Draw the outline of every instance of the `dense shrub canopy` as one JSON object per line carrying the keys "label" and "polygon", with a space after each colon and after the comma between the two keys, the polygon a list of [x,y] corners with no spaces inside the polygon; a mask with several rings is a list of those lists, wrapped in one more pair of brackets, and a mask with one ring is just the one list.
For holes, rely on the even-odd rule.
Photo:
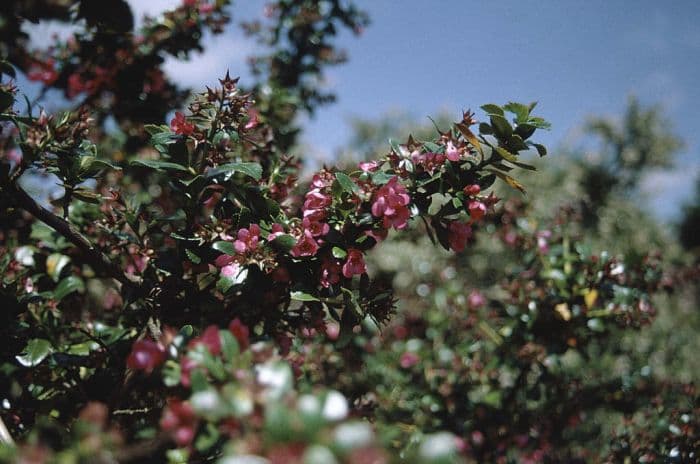
{"label": "dense shrub canopy", "polygon": [[[645,250],[627,257],[592,250],[584,236],[595,195],[586,189],[589,202],[560,204],[544,218],[536,212],[519,176],[545,161],[546,148],[532,140],[550,124],[535,114],[535,104],[488,104],[420,137],[407,133],[387,145],[355,166],[326,167],[300,180],[301,159],[294,156],[298,116],[333,100],[317,86],[326,68],[345,59],[332,40],[340,27],[359,32],[369,21],[355,6],[338,1],[280,0],[267,6],[264,20],[243,23],[246,32],[258,38],[261,54],[250,59],[255,82],[242,82],[226,73],[215,87],[191,91],[177,87],[161,70],[165,56],[183,57],[202,48],[204,33],[220,33],[230,22],[228,1],[190,0],[135,30],[132,12],[124,0],[99,1],[9,1],[0,8],[0,152],[0,252],[2,321],[0,459],[24,462],[368,462],[532,462],[693,460],[698,446],[697,394],[692,385],[660,376],[631,357],[623,368],[621,340],[644,329],[656,318],[655,295],[684,281],[664,269],[660,257]],[[621,137],[615,128],[599,121],[593,129],[615,141],[618,158],[605,172],[631,190],[644,163],[665,164],[661,148],[672,142],[651,131],[647,143]],[[71,37],[44,50],[33,49],[23,23],[60,20],[76,28]],[[654,115],[632,105],[629,132],[642,133],[658,125]],[[67,111],[49,114],[42,108],[49,90],[62,92]],[[30,99],[16,82],[40,82],[41,94]],[[42,185],[56,182],[61,195],[48,198]],[[634,148],[640,153],[632,162],[626,154]]]}

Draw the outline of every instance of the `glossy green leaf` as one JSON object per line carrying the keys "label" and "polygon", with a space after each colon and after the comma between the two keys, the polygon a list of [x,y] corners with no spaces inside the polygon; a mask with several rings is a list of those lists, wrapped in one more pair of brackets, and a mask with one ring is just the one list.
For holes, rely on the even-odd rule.
{"label": "glossy green leaf", "polygon": [[179,164],[165,161],[155,160],[143,160],[139,159],[131,162],[132,165],[139,165],[143,166],[160,171],[167,171],[171,170],[185,172],[190,172],[188,168]]}
{"label": "glossy green leaf", "polygon": [[334,246],[331,251],[332,251],[332,255],[337,259],[345,259],[347,255],[347,254],[346,250],[336,246]]}
{"label": "glossy green leaf", "polygon": [[15,356],[15,359],[22,365],[26,367],[34,367],[43,361],[53,351],[50,341],[43,339],[31,339],[28,343],[20,355]]}
{"label": "glossy green leaf", "polygon": [[69,294],[77,291],[82,293],[85,289],[83,280],[76,276],[69,276],[65,278],[58,284],[53,293],[55,299],[59,301]]}
{"label": "glossy green leaf", "polygon": [[513,129],[510,123],[503,116],[497,115],[491,115],[490,118],[491,124],[495,131],[495,135],[506,140],[513,134]]}
{"label": "glossy green leaf", "polygon": [[319,299],[310,294],[299,291],[294,291],[290,293],[290,297],[292,300],[308,302],[306,301],[320,301]]}
{"label": "glossy green leaf", "polygon": [[251,162],[241,162],[239,163],[228,163],[211,169],[206,172],[206,177],[210,178],[223,175],[227,181],[234,173],[241,173],[254,179],[255,180],[260,180],[262,176],[262,167],[260,164]]}
{"label": "glossy green leaf", "polygon": [[237,254],[233,242],[227,241],[218,241],[213,243],[212,248],[223,253],[228,255],[233,256]]}
{"label": "glossy green leaf", "polygon": [[490,115],[498,115],[503,116],[504,114],[503,110],[499,105],[491,104],[486,104],[481,106],[481,109]]}
{"label": "glossy green leaf", "polygon": [[274,247],[287,252],[291,250],[296,244],[298,240],[294,236],[287,234],[283,234],[274,238],[270,243]]}
{"label": "glossy green leaf", "polygon": [[530,111],[529,106],[520,103],[514,102],[510,102],[503,107],[506,111],[513,113],[515,116],[515,120],[519,123],[527,121]]}
{"label": "glossy green leaf", "polygon": [[61,272],[70,261],[70,259],[68,256],[58,253],[53,253],[47,257],[46,262],[46,270],[48,275],[56,282],[58,282]]}
{"label": "glossy green leaf", "polygon": [[342,172],[336,172],[335,176],[339,184],[345,192],[352,194],[356,194],[360,192],[359,186],[346,174]]}
{"label": "glossy green leaf", "polygon": [[497,146],[493,146],[494,150],[504,159],[513,163],[517,162],[517,156],[511,153],[507,150],[504,148]]}

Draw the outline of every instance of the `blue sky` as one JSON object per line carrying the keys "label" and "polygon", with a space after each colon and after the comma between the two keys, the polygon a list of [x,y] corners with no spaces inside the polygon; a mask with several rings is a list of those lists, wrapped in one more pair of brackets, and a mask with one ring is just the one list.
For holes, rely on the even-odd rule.
{"label": "blue sky", "polygon": [[[312,154],[330,160],[350,137],[348,119],[353,116],[374,118],[393,110],[405,110],[419,119],[444,110],[457,116],[462,109],[476,108],[484,103],[504,103],[508,101],[539,101],[538,112],[552,123],[552,130],[540,136],[555,157],[557,145],[587,146],[577,128],[590,115],[621,115],[629,95],[635,94],[645,103],[661,103],[677,134],[687,142],[678,159],[678,168],[645,179],[646,200],[661,217],[672,219],[678,214],[680,202],[691,196],[694,180],[700,173],[700,137],[698,133],[700,98],[700,26],[700,1],[680,0],[665,2],[638,0],[631,2],[593,0],[581,1],[502,0],[498,1],[357,0],[357,4],[368,11],[373,22],[359,38],[346,33],[339,37],[339,45],[347,50],[351,61],[329,71],[326,85],[338,94],[338,103],[321,109],[313,120],[306,121],[304,140]],[[171,60],[166,68],[180,82],[198,87],[229,70],[246,78],[245,57],[255,49],[234,27],[226,35],[209,38],[209,50],[186,64]],[[235,1],[233,12],[236,21],[261,14],[265,1],[256,0]],[[155,13],[180,2],[176,0],[129,1],[137,11]]]}

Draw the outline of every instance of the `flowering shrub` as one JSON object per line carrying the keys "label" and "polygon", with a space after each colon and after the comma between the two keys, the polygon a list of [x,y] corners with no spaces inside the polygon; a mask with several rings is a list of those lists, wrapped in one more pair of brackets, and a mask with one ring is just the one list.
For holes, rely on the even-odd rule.
{"label": "flowering shrub", "polygon": [[[622,261],[584,251],[561,229],[521,230],[522,212],[507,208],[496,214],[495,181],[522,191],[524,186],[510,174],[517,168],[535,169],[521,160],[523,151],[547,154],[531,137],[549,124],[533,114],[535,104],[484,105],[481,124],[471,111],[429,140],[392,141],[383,154],[352,169],[324,168],[298,189],[299,161],[288,154],[296,138],[295,115],[332,99],[314,86],[326,66],[343,60],[330,41],[340,23],[359,33],[368,20],[352,4],[280,0],[266,8],[266,20],[243,26],[272,52],[252,59],[255,81],[245,86],[227,73],[217,85],[195,95],[178,88],[161,72],[162,59],[200,49],[203,32],[219,33],[228,21],[227,1],[188,0],[134,32],[132,12],[123,0],[110,0],[99,8],[86,1],[11,3],[0,9],[0,115],[1,288],[5,349],[0,360],[2,459],[35,462],[374,462],[458,462],[462,460],[565,459],[586,454],[578,448],[562,453],[557,446],[568,443],[564,425],[576,428],[594,403],[632,405],[647,390],[643,374],[620,392],[617,380],[589,386],[564,359],[572,350],[583,357],[618,331],[647,325],[654,315],[649,295],[658,288],[661,274],[653,260],[627,267]],[[371,268],[372,250],[418,231],[462,258],[475,240],[500,241],[517,250],[519,272],[512,271],[498,294],[488,296],[474,288],[467,298],[462,282],[444,289],[439,300],[410,301],[412,309],[395,315],[397,299],[385,276]],[[9,17],[73,22],[75,34],[46,50],[30,50],[25,33]],[[63,90],[69,109],[52,115],[26,101],[15,83],[17,69],[44,87]],[[30,187],[51,174],[62,192],[48,204],[29,192]]]}

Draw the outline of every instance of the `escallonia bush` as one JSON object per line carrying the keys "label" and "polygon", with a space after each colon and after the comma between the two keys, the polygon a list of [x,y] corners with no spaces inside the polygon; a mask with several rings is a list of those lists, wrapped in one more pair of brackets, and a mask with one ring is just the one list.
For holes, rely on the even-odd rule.
{"label": "escallonia bush", "polygon": [[[245,86],[228,73],[206,91],[192,94],[170,82],[162,70],[163,60],[201,49],[204,34],[221,32],[229,19],[227,1],[188,0],[158,18],[147,18],[136,33],[131,9],[124,0],[47,2],[8,2],[0,8],[0,122],[0,204],[2,216],[0,253],[2,325],[0,459],[23,462],[131,462],[312,463],[453,462],[502,458],[514,443],[536,458],[564,421],[591,405],[573,402],[546,360],[614,333],[611,327],[645,325],[653,314],[646,295],[658,284],[655,266],[623,274],[615,259],[589,256],[551,233],[527,236],[511,244],[523,250],[525,274],[511,276],[499,303],[486,305],[475,292],[466,300],[461,287],[449,289],[450,313],[395,314],[397,298],[386,278],[369,273],[366,257],[386,239],[421,233],[446,250],[464,254],[475,239],[499,241],[519,219],[496,222],[494,184],[499,179],[517,190],[525,189],[511,174],[517,168],[533,170],[519,156],[526,150],[545,156],[546,149],[530,139],[549,123],[532,114],[535,104],[483,105],[480,120],[470,111],[431,139],[391,142],[384,155],[347,171],[325,166],[299,186],[301,159],[290,155],[298,130],[295,117],[333,99],[318,87],[325,67],[343,61],[331,40],[341,26],[360,32],[368,20],[359,9],[340,1],[280,0],[267,6],[264,20],[244,24],[267,52],[252,59],[254,81]],[[32,50],[23,21],[53,20],[68,22],[74,29],[70,38],[44,50]],[[38,101],[60,90],[67,112],[47,112],[18,89],[17,69],[40,86]],[[61,193],[47,203],[30,190],[54,182]],[[446,364],[424,379],[409,373],[425,362]],[[535,421],[552,410],[535,438],[529,431]],[[534,390],[544,390],[546,401],[527,400]],[[557,252],[543,259],[545,246]],[[510,375],[513,383],[499,383],[499,378]],[[436,324],[430,332],[421,318]],[[435,383],[444,374],[452,383]]]}

